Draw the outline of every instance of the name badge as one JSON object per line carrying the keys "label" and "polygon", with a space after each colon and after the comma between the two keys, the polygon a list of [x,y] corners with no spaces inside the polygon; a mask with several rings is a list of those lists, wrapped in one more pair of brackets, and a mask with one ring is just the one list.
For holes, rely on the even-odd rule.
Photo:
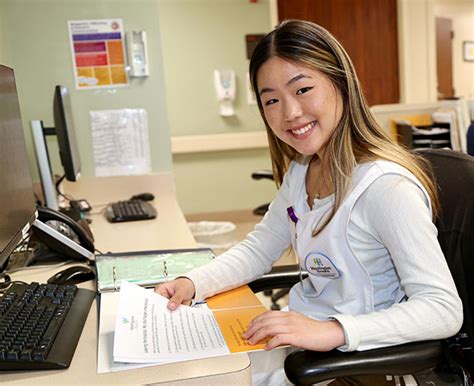
{"label": "name badge", "polygon": [[321,253],[317,252],[310,252],[306,257],[304,263],[306,271],[310,274],[317,276],[332,279],[340,278],[341,274],[332,262],[330,258]]}

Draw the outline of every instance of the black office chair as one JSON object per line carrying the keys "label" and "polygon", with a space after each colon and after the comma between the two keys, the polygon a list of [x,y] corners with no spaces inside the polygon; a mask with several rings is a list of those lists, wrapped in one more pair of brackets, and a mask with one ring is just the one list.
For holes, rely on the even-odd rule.
{"label": "black office chair", "polygon": [[[287,355],[284,366],[285,372],[289,380],[296,384],[307,385],[335,378],[362,375],[398,375],[413,374],[419,384],[472,385],[470,374],[474,374],[474,358],[472,350],[474,331],[473,327],[474,293],[474,158],[465,154],[449,150],[416,150],[431,162],[439,189],[441,208],[436,224],[438,231],[438,238],[462,300],[464,309],[464,323],[459,333],[454,337],[444,340],[417,342],[371,350],[347,353],[336,350],[328,352],[316,352],[305,350],[299,350]],[[256,292],[272,288],[283,288],[299,282],[299,270],[297,265],[275,268],[268,274],[248,285]]]}
{"label": "black office chair", "polygon": [[467,132],[467,153],[472,156],[474,156],[474,120],[472,120]]}
{"label": "black office chair", "polygon": [[[261,169],[263,170],[258,170],[252,173],[251,177],[256,180],[265,179],[274,180],[273,172],[271,170]],[[262,216],[266,213],[268,209],[269,203],[267,203],[259,206],[253,210],[253,214]]]}

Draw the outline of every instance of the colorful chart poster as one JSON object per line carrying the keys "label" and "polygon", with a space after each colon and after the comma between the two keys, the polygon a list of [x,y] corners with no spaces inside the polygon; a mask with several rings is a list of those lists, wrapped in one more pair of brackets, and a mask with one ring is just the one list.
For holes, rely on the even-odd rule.
{"label": "colorful chart poster", "polygon": [[75,79],[76,89],[90,89],[108,87],[128,86],[128,79],[126,68],[124,42],[123,23],[121,19],[102,19],[98,20],[86,20],[68,21],[69,32]]}

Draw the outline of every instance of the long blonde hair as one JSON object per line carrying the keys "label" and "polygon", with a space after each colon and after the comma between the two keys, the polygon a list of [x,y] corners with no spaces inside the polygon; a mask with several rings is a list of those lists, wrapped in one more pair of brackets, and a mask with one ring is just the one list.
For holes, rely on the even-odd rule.
{"label": "long blonde hair", "polygon": [[250,62],[250,79],[255,92],[258,106],[266,127],[270,150],[275,181],[279,187],[290,163],[298,154],[295,150],[274,135],[265,118],[262,103],[258,93],[257,78],[260,67],[270,58],[277,57],[298,63],[320,71],[325,74],[340,92],[343,102],[342,116],[327,144],[325,154],[328,158],[330,178],[335,190],[335,204],[329,217],[313,234],[319,233],[330,220],[341,204],[349,189],[353,170],[357,163],[383,159],[397,163],[411,172],[423,184],[431,199],[434,219],[439,205],[437,192],[428,163],[422,158],[413,154],[398,144],[376,122],[369,109],[364,97],[353,65],[347,53],[337,40],[325,29],[314,23],[298,20],[288,20],[283,22],[261,40],[255,49]]}

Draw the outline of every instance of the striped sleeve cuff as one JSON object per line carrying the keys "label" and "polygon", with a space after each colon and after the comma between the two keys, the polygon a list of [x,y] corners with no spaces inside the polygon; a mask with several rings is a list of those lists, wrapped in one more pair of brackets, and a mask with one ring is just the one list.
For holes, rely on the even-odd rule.
{"label": "striped sleeve cuff", "polygon": [[199,283],[205,283],[206,279],[205,279],[204,275],[201,275],[193,270],[182,276],[189,279],[193,282],[194,286],[195,292],[192,304],[194,304],[203,301],[206,290],[202,285],[199,285]]}
{"label": "striped sleeve cuff", "polygon": [[345,339],[346,344],[337,348],[339,350],[345,352],[356,351],[360,343],[360,334],[358,329],[356,323],[354,316],[345,314],[337,314],[339,315],[334,315],[329,318],[336,320],[340,323],[343,328]]}

